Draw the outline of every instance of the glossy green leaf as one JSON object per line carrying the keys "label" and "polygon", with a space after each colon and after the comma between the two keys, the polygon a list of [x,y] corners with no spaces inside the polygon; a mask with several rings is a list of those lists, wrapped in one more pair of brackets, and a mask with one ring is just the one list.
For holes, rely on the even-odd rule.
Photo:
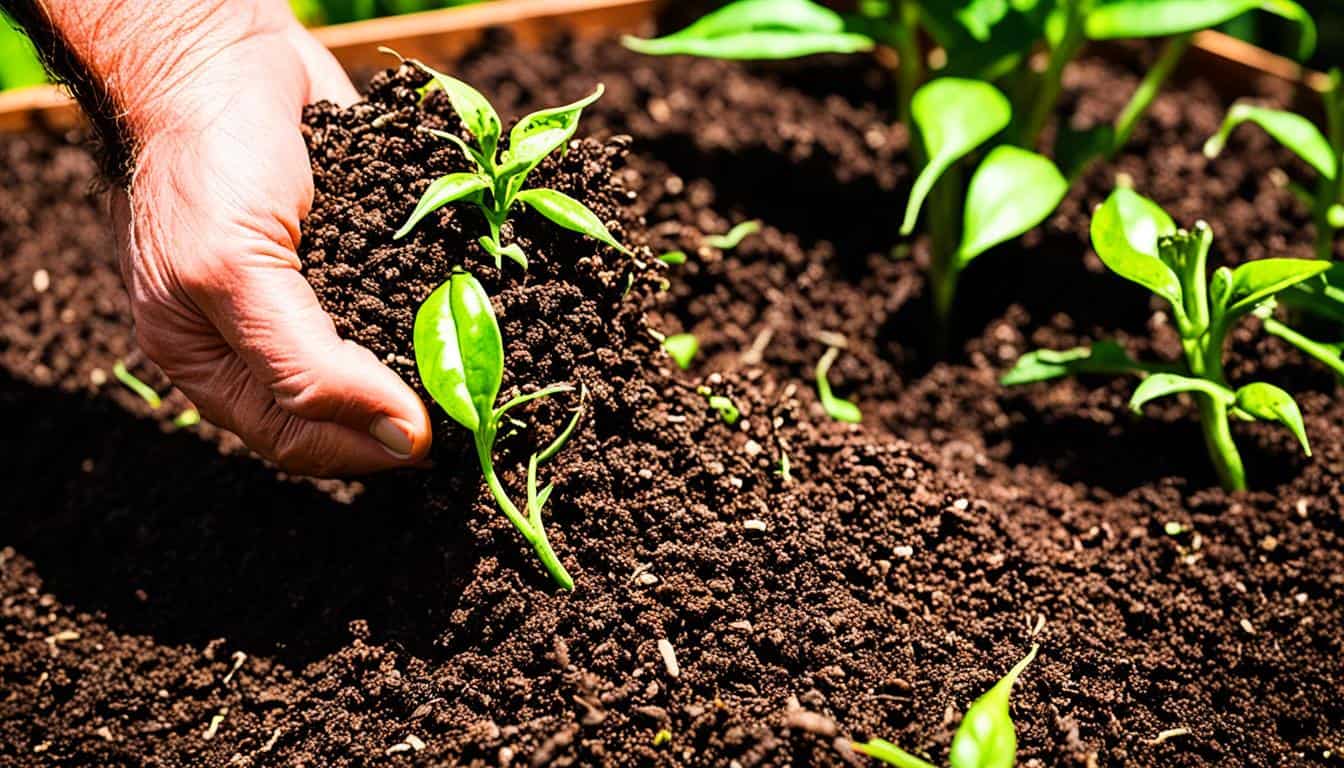
{"label": "glossy green leaf", "polygon": [[872,50],[875,42],[863,35],[841,32],[835,33],[786,30],[759,30],[712,38],[669,38],[657,40],[644,40],[629,37],[623,38],[623,44],[632,50],[648,55],[685,55],[728,60],[784,60],[825,53],[850,54]]}
{"label": "glossy green leaf", "polygon": [[482,285],[469,273],[457,271],[428,297],[416,313],[413,334],[413,347],[419,374],[427,391],[455,421],[474,432],[492,421],[493,407],[501,385],[504,364],[502,339],[491,303]]}
{"label": "glossy green leaf", "polygon": [[454,110],[467,128],[480,144],[484,157],[493,158],[502,130],[501,120],[491,104],[481,93],[463,81],[433,69],[418,61],[410,60],[413,64],[432,77],[430,84],[426,86],[426,90],[437,87],[446,93]]}
{"label": "glossy green leaf", "polygon": [[894,744],[885,740],[874,738],[865,743],[852,743],[853,749],[897,768],[935,768],[932,764],[904,751]]}
{"label": "glossy green leaf", "polygon": [[1015,729],[1009,711],[1011,691],[1018,677],[1037,654],[1038,646],[1033,646],[1030,652],[987,692],[969,707],[953,739],[949,754],[950,768],[1011,768],[1015,765],[1017,744]]}
{"label": "glossy green leaf", "polygon": [[1258,125],[1277,141],[1292,151],[1309,164],[1326,179],[1334,179],[1337,172],[1336,156],[1327,139],[1311,121],[1295,113],[1242,103],[1232,106],[1217,133],[1206,141],[1202,151],[1207,157],[1213,158],[1220,154],[1229,136],[1236,127],[1248,122]]}
{"label": "glossy green leaf", "polygon": [[760,231],[762,226],[760,220],[749,220],[740,223],[731,228],[729,232],[722,235],[713,235],[705,237],[705,243],[712,247],[727,251],[737,248],[745,238]]}
{"label": "glossy green leaf", "polygon": [[828,378],[829,370],[840,352],[839,348],[831,346],[818,362],[815,373],[819,400],[823,408],[830,417],[838,421],[849,423],[860,423],[862,419],[862,413],[858,406],[851,401],[835,396],[832,391]]}
{"label": "glossy green leaf", "polygon": [[699,340],[694,334],[686,333],[669,335],[663,342],[663,347],[682,370],[688,369],[699,349]]}
{"label": "glossy green leaf", "polygon": [[501,266],[503,257],[507,257],[516,262],[524,270],[528,270],[528,261],[526,255],[519,245],[515,243],[505,246],[501,246],[489,235],[479,238],[479,242],[486,251],[494,257],[496,269]]}
{"label": "glossy green leaf", "polygon": [[613,237],[603,222],[590,210],[580,202],[556,190],[540,188],[521,191],[516,199],[526,204],[561,227],[589,236],[628,255],[634,255]]}
{"label": "glossy green leaf", "polygon": [[1061,378],[1066,376],[1088,374],[1121,375],[1140,372],[1149,368],[1131,358],[1119,344],[1106,339],[1090,347],[1085,346],[1067,350],[1038,350],[1022,355],[1011,370],[1000,379],[1002,386],[1015,386]]}
{"label": "glossy green leaf", "polygon": [[1158,238],[1176,233],[1174,221],[1157,204],[1126,188],[1117,188],[1093,215],[1090,229],[1092,244],[1105,265],[1119,276],[1146,287],[1178,308],[1182,306],[1182,292],[1178,276],[1158,255]]}
{"label": "glossy green leaf", "polygon": [[957,257],[958,265],[963,267],[978,255],[1031,229],[1045,219],[1058,205],[1068,191],[1068,183],[1051,161],[1043,156],[1017,147],[1005,145],[993,149],[977,169],[969,184],[964,210],[963,239]]}
{"label": "glossy green leaf", "polygon": [[525,116],[510,132],[509,147],[500,176],[525,176],[538,166],[546,156],[568,143],[576,131],[583,109],[598,100],[604,92],[604,86],[600,83],[591,95],[567,105],[541,110]]}
{"label": "glossy green leaf", "polygon": [[1316,47],[1316,26],[1309,13],[1299,4],[1290,0],[1101,0],[1086,18],[1086,34],[1093,39],[1164,37],[1211,28],[1249,11],[1260,10],[1280,16],[1300,25],[1298,58],[1308,58]]}
{"label": "glossy green leaf", "polygon": [[1226,305],[1232,313],[1248,312],[1261,302],[1294,285],[1310,279],[1330,269],[1331,263],[1317,260],[1286,258],[1267,258],[1247,262],[1237,267],[1232,273]]}
{"label": "glossy green leaf", "polygon": [[1011,106],[1007,98],[994,86],[984,81],[945,77],[931,81],[916,91],[911,102],[912,116],[919,130],[928,160],[913,186],[901,229],[902,235],[909,235],[913,230],[924,201],[938,179],[954,163],[988,140],[1008,125],[1011,118]]}
{"label": "glossy green leaf", "polygon": [[1130,408],[1136,413],[1140,413],[1143,405],[1154,399],[1181,393],[1197,393],[1204,394],[1229,406],[1235,404],[1236,396],[1230,389],[1209,380],[1184,376],[1171,373],[1157,373],[1148,377],[1137,387],[1130,400]]}
{"label": "glossy green leaf", "polygon": [[684,29],[666,37],[685,37],[710,38],[762,29],[782,29],[818,32],[841,32],[846,28],[843,17],[831,9],[810,0],[738,0],[705,15]]}
{"label": "glossy green leaf", "polygon": [[428,215],[450,203],[469,198],[490,188],[490,181],[478,174],[470,173],[452,173],[444,176],[431,183],[421,197],[410,217],[394,235],[394,239],[400,239],[412,231],[417,224]]}
{"label": "glossy green leaf", "polygon": [[1300,442],[1306,455],[1312,455],[1300,408],[1292,396],[1285,391],[1271,384],[1260,382],[1255,382],[1242,387],[1236,391],[1236,406],[1243,411],[1261,420],[1279,422],[1288,428]]}

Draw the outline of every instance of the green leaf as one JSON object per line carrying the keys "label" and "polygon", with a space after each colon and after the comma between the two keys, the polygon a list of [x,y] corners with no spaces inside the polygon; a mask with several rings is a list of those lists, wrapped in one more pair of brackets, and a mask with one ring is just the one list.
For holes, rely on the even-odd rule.
{"label": "green leaf", "polygon": [[604,85],[599,84],[591,95],[567,105],[541,110],[525,116],[510,132],[509,147],[499,177],[525,176],[538,166],[545,157],[566,144],[576,132],[583,109],[598,100],[604,93]]}
{"label": "green leaf", "polygon": [[426,86],[426,90],[436,87],[443,89],[447,95],[454,110],[471,133],[481,145],[483,155],[487,158],[493,158],[502,130],[501,120],[487,99],[473,87],[458,79],[444,73],[439,72],[416,60],[409,60],[414,65],[432,77],[431,83]]}
{"label": "green leaf", "polygon": [[1332,263],[1317,260],[1286,258],[1267,258],[1247,262],[1237,267],[1232,273],[1226,304],[1230,313],[1238,314],[1251,311],[1259,303],[1292,286],[1321,274],[1330,269]]}
{"label": "green leaf", "polygon": [[976,257],[991,248],[1024,233],[1044,220],[1058,205],[1068,191],[1068,183],[1051,161],[1043,156],[1017,147],[1004,145],[993,149],[977,169],[969,184],[964,211],[963,238],[957,257],[959,267],[963,267]]}
{"label": "green leaf", "polygon": [[1202,150],[1207,157],[1214,158],[1222,151],[1229,136],[1239,125],[1249,122],[1258,125],[1277,141],[1292,151],[1309,164],[1326,179],[1334,179],[1337,172],[1337,158],[1328,141],[1318,128],[1309,120],[1295,113],[1240,103],[1230,109],[1218,132],[1206,141]]}
{"label": "green leaf", "polygon": [[819,401],[828,415],[835,420],[850,423],[860,423],[862,419],[862,414],[858,406],[851,401],[835,396],[832,391],[828,378],[829,370],[840,352],[839,348],[831,346],[819,361],[815,370]]}
{"label": "green leaf", "polygon": [[634,255],[631,251],[623,246],[612,236],[603,222],[590,210],[580,202],[556,190],[540,188],[521,191],[516,198],[531,207],[553,222],[564,228],[589,236],[628,255]]}
{"label": "green leaf", "polygon": [[762,225],[759,220],[750,220],[739,223],[728,232],[722,235],[712,235],[705,238],[704,242],[712,247],[725,251],[734,249],[748,236],[760,232]]}
{"label": "green leaf", "polygon": [[673,266],[685,265],[687,258],[687,254],[683,251],[672,251],[659,255],[658,259],[664,263]]}
{"label": "green leaf", "polygon": [[1066,376],[1088,374],[1121,375],[1142,372],[1150,367],[1131,358],[1119,344],[1106,339],[1090,347],[1085,346],[1063,351],[1047,350],[1038,350],[1022,355],[1011,370],[1000,379],[1002,386],[1015,386],[1061,378]]}
{"label": "green leaf", "polygon": [[935,768],[933,765],[901,749],[894,744],[885,740],[874,738],[865,743],[851,743],[853,749],[897,768]]}
{"label": "green leaf", "polygon": [[1088,38],[1097,39],[1164,37],[1211,28],[1249,11],[1260,9],[1297,23],[1300,28],[1298,57],[1305,59],[1311,55],[1316,46],[1316,26],[1309,13],[1299,4],[1290,0],[1103,0],[1088,14],[1085,27]]}
{"label": "green leaf", "polygon": [[466,272],[456,271],[423,302],[416,314],[413,335],[413,347],[419,374],[426,389],[453,419],[474,433],[492,422],[494,403],[501,385],[504,364],[502,340],[493,308],[483,287],[475,277]]}
{"label": "green leaf", "polygon": [[669,335],[663,342],[663,347],[682,370],[688,369],[699,348],[699,340],[695,335],[688,333]]}
{"label": "green leaf", "polygon": [[421,127],[419,130],[450,142],[456,145],[470,161],[474,163],[482,174],[490,174],[490,163],[479,150],[471,146],[459,136],[450,132],[425,127]]}
{"label": "green leaf", "polygon": [[740,412],[730,398],[720,395],[709,395],[708,400],[709,406],[717,411],[725,423],[731,426],[735,424],[740,417]]}
{"label": "green leaf", "polygon": [[1011,121],[1011,106],[1007,98],[994,86],[984,81],[945,77],[933,80],[916,91],[911,102],[912,116],[919,130],[929,160],[913,185],[901,229],[901,235],[909,235],[913,230],[924,201],[937,180],[951,165],[1002,130]]}
{"label": "green leaf", "polygon": [[1043,37],[1047,2],[1038,3],[1009,0],[941,0],[935,2],[920,3],[920,22],[934,40],[947,51],[947,63],[938,73],[942,76],[966,77],[990,81],[1006,76],[1013,72],[1031,52],[1035,43]]}
{"label": "green leaf", "polygon": [[1103,263],[1119,276],[1144,286],[1168,301],[1179,310],[1182,306],[1182,292],[1178,276],[1158,255],[1158,237],[1175,234],[1176,229],[1173,221],[1156,203],[1126,188],[1117,188],[1097,210],[1092,218],[1090,231],[1092,243]]}
{"label": "green leaf", "polygon": [[706,39],[694,38],[670,38],[658,40],[645,40],[629,37],[623,38],[623,46],[646,55],[685,55],[728,60],[784,60],[825,53],[848,54],[870,51],[875,47],[871,38],[853,33],[830,33],[784,30],[760,30]]}
{"label": "green leaf", "polygon": [[421,197],[411,216],[394,235],[394,240],[403,238],[425,217],[447,204],[469,198],[490,188],[491,184],[489,180],[477,174],[469,173],[452,173],[444,176],[431,183]]}
{"label": "green leaf", "polygon": [[1016,761],[1017,740],[1014,726],[1009,711],[1009,704],[1012,688],[1021,673],[1037,654],[1038,646],[1033,646],[1030,652],[987,692],[969,707],[953,739],[949,754],[950,768],[1013,768]]}
{"label": "green leaf", "polygon": [[1228,388],[1209,380],[1184,376],[1170,373],[1157,373],[1148,377],[1137,387],[1130,400],[1130,408],[1136,413],[1141,413],[1142,406],[1151,400],[1183,392],[1204,394],[1229,406],[1235,403],[1236,395]]}
{"label": "green leaf", "polygon": [[846,27],[842,16],[829,8],[809,0],[738,0],[707,14],[682,30],[659,39],[678,37],[705,39],[764,29],[774,29],[819,32],[842,32]]}
{"label": "green leaf", "polygon": [[1303,448],[1305,455],[1310,457],[1312,453],[1299,406],[1289,393],[1271,384],[1260,382],[1255,382],[1242,387],[1236,391],[1236,407],[1261,420],[1275,421],[1284,425],[1296,436]]}
{"label": "green leaf", "polygon": [[479,242],[486,251],[494,257],[496,269],[502,265],[502,258],[506,256],[517,263],[524,270],[528,270],[528,261],[526,255],[518,244],[514,243],[507,246],[501,246],[489,235],[479,238]]}
{"label": "green leaf", "polygon": [[46,83],[48,78],[44,67],[27,35],[20,31],[6,14],[0,9],[0,90],[14,89]]}

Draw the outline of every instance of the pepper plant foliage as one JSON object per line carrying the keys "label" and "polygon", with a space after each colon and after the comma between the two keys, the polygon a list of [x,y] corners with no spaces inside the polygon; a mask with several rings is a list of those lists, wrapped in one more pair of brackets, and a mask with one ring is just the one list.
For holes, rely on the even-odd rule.
{"label": "pepper plant foliage", "polygon": [[[1012,768],[1016,761],[1017,741],[1015,729],[1009,710],[1011,691],[1019,676],[1034,659],[1038,651],[1038,646],[1033,645],[1028,655],[1021,660],[999,681],[969,707],[953,739],[948,759],[950,768]],[[903,750],[891,742],[880,739],[872,739],[866,743],[853,745],[856,750],[898,768],[935,768],[932,764]]]}
{"label": "pepper plant foliage", "polygon": [[1277,421],[1291,430],[1309,456],[1310,449],[1299,407],[1291,395],[1270,383],[1256,382],[1233,389],[1222,372],[1225,338],[1234,325],[1249,314],[1271,310],[1276,296],[1325,272],[1331,264],[1313,259],[1267,258],[1245,263],[1235,269],[1220,267],[1208,278],[1207,261],[1213,234],[1206,223],[1198,221],[1192,230],[1177,229],[1171,217],[1155,203],[1126,188],[1115,190],[1092,217],[1091,243],[1106,266],[1117,275],[1145,287],[1170,304],[1184,353],[1183,365],[1148,364],[1131,359],[1114,341],[1063,352],[1039,351],[1024,355],[1002,381],[1006,385],[1024,384],[1083,373],[1145,376],[1131,397],[1130,407],[1137,413],[1151,400],[1180,393],[1190,394],[1196,402],[1207,449],[1224,489],[1246,489],[1245,469],[1230,431],[1230,419]]}
{"label": "pepper plant foliage", "polygon": [[477,455],[486,483],[501,510],[535,550],[542,563],[557,584],[565,590],[573,589],[573,580],[555,554],[547,538],[542,513],[554,486],[537,487],[537,473],[539,466],[556,455],[571,437],[583,413],[581,404],[567,425],[548,447],[530,457],[527,474],[525,512],[519,510],[498,478],[493,463],[493,448],[505,415],[520,405],[574,389],[569,384],[558,384],[512,398],[496,407],[502,383],[504,355],[501,333],[490,299],[477,279],[465,271],[455,271],[447,282],[438,287],[418,309],[414,324],[413,341],[418,372],[426,389],[451,418],[473,433]]}
{"label": "pepper plant foliage", "polygon": [[[811,0],[737,0],[675,33],[652,40],[625,38],[627,47],[652,55],[684,54],[731,59],[784,59],[819,53],[857,53],[882,45],[896,49],[900,60],[895,108],[901,120],[919,140],[911,150],[919,174],[903,216],[902,235],[912,235],[924,210],[933,251],[929,272],[935,309],[942,320],[951,312],[959,272],[974,258],[1036,226],[1056,208],[1069,184],[1092,160],[1118,152],[1181,58],[1195,33],[1256,9],[1287,17],[1301,26],[1300,53],[1308,56],[1315,47],[1316,27],[1304,8],[1288,0],[860,0],[858,15],[845,17]],[[1056,110],[1064,69],[1088,41],[1121,38],[1171,38],[1114,123],[1077,131],[1064,120],[1057,131],[1052,159],[1036,153],[1043,129]],[[928,69],[918,43],[923,35],[933,40],[946,54],[942,67]],[[1044,70],[1035,74],[1026,64],[1039,45],[1049,52]],[[979,160],[967,186],[958,165]]]}
{"label": "pepper plant foliage", "polygon": [[597,100],[604,91],[600,84],[591,95],[568,105],[538,111],[524,117],[510,131],[506,149],[501,149],[502,121],[487,99],[473,87],[458,79],[413,60],[409,61],[432,78],[421,92],[442,88],[475,143],[471,144],[454,133],[432,129],[422,129],[457,146],[475,167],[475,171],[446,174],[429,185],[408,220],[394,235],[395,240],[406,236],[427,216],[452,202],[469,202],[481,209],[490,231],[478,241],[495,258],[497,268],[505,255],[527,269],[527,257],[517,244],[502,245],[501,231],[515,203],[526,205],[563,228],[584,234],[628,255],[632,253],[615,239],[600,218],[582,203],[558,191],[544,188],[523,189],[527,177],[550,154],[565,147],[575,133],[583,109]]}

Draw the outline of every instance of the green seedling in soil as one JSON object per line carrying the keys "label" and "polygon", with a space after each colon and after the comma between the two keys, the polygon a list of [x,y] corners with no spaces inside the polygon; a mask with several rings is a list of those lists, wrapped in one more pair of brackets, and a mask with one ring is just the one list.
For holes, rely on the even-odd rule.
{"label": "green seedling in soil", "polygon": [[[846,17],[810,0],[736,0],[676,33],[652,40],[625,38],[627,47],[652,55],[684,54],[729,59],[785,59],[820,53],[857,53],[882,45],[896,50],[900,61],[894,105],[900,120],[917,140],[912,147],[912,160],[919,172],[903,217],[901,234],[913,235],[921,212],[926,209],[932,256],[930,264],[931,296],[941,332],[945,334],[960,272],[976,257],[1040,224],[1058,205],[1069,185],[1093,160],[1119,152],[1189,47],[1194,34],[1258,8],[1300,24],[1300,54],[1305,57],[1315,49],[1316,27],[1310,16],[1293,0],[1023,0],[993,2],[929,0],[862,0],[857,15]],[[1035,153],[1049,118],[1056,113],[1064,70],[1089,39],[1170,38],[1115,122],[1080,131],[1061,121],[1051,159]],[[931,38],[945,54],[942,67],[928,68],[918,41]],[[1027,64],[1034,51],[1043,46],[1049,53],[1045,70],[1035,74]],[[959,165],[975,163],[968,187]]]}
{"label": "green seedling in soil", "polygon": [[704,241],[707,245],[724,251],[728,251],[737,248],[745,238],[760,231],[762,226],[760,220],[749,220],[738,224],[731,228],[729,232],[721,235],[714,235],[706,237]]}
{"label": "green seedling in soil", "polygon": [[778,464],[778,468],[775,473],[786,486],[793,482],[793,478],[791,468],[791,461],[788,452],[781,447],[780,458]]}
{"label": "green seedling in soil", "polygon": [[556,384],[512,399],[499,406],[495,405],[502,384],[504,357],[501,333],[488,295],[475,277],[459,269],[422,303],[416,314],[413,337],[417,369],[427,391],[452,419],[472,432],[480,466],[489,489],[502,511],[530,544],[555,582],[563,589],[573,590],[574,582],[554,552],[547,538],[542,513],[554,485],[537,488],[537,467],[555,456],[571,438],[581,417],[583,396],[570,422],[547,448],[531,456],[528,466],[525,513],[521,512],[510,498],[495,471],[492,455],[499,429],[512,408],[574,389],[569,384]]}
{"label": "green seedling in soil", "polygon": [[740,417],[740,411],[729,397],[721,395],[715,395],[708,386],[697,387],[697,392],[707,398],[708,404],[712,409],[716,410],[724,422],[730,426],[736,424]]}
{"label": "green seedling in soil", "polygon": [[1244,102],[1235,104],[1228,112],[1218,132],[1207,140],[1202,151],[1212,160],[1222,152],[1230,135],[1242,124],[1255,124],[1311,166],[1318,177],[1315,189],[1311,190],[1295,182],[1290,183],[1290,189],[1312,212],[1316,233],[1315,247],[1318,259],[1332,258],[1333,242],[1336,231],[1344,225],[1344,184],[1341,180],[1341,161],[1344,156],[1344,97],[1341,93],[1341,72],[1337,68],[1328,75],[1325,89],[1321,92],[1326,120],[1326,129],[1324,133],[1307,118],[1292,112],[1264,107]]}
{"label": "green seedling in soil", "polygon": [[1242,460],[1231,435],[1230,419],[1278,421],[1292,431],[1309,457],[1310,450],[1300,410],[1292,396],[1278,387],[1259,381],[1232,389],[1222,372],[1225,341],[1232,327],[1245,316],[1271,308],[1276,295],[1323,273],[1331,265],[1314,259],[1268,258],[1248,262],[1234,269],[1219,267],[1209,279],[1206,262],[1213,238],[1211,230],[1202,220],[1191,230],[1178,230],[1169,215],[1153,202],[1126,188],[1116,189],[1091,218],[1091,242],[1104,264],[1115,274],[1148,289],[1170,303],[1184,353],[1183,365],[1152,365],[1132,359],[1112,341],[1064,352],[1026,354],[1003,379],[1004,384],[1022,384],[1082,373],[1144,376],[1129,402],[1137,414],[1149,400],[1185,392],[1194,398],[1208,453],[1223,487],[1230,491],[1245,490],[1246,478]]}
{"label": "green seedling in soil", "polygon": [[669,266],[677,266],[684,265],[687,260],[687,254],[683,251],[671,251],[658,256],[658,259]]}
{"label": "green seedling in soil", "polygon": [[836,396],[832,392],[828,377],[829,371],[840,352],[840,348],[832,346],[822,356],[816,366],[815,373],[819,401],[828,415],[835,420],[850,423],[860,423],[863,415],[857,405],[850,401]]}
{"label": "green seedling in soil", "polygon": [[414,60],[407,61],[432,77],[421,93],[442,89],[475,143],[469,143],[454,133],[428,128],[421,129],[456,145],[475,167],[475,171],[446,174],[429,185],[405,224],[394,235],[394,240],[407,236],[423,218],[452,202],[468,202],[476,205],[485,217],[490,232],[478,241],[494,257],[497,268],[505,255],[527,269],[527,257],[517,243],[504,246],[501,241],[502,229],[514,204],[526,205],[561,227],[588,236],[629,256],[634,254],[616,240],[599,217],[578,200],[556,190],[544,188],[523,189],[527,177],[549,155],[566,147],[577,129],[582,110],[603,95],[601,84],[590,95],[569,105],[537,111],[522,118],[510,131],[507,149],[500,149],[502,122],[486,98],[468,84]]}
{"label": "green seedling in soil", "polygon": [[162,399],[156,390],[130,372],[123,361],[119,360],[114,363],[112,370],[114,377],[143,400],[151,409],[156,410],[162,407]]}
{"label": "green seedling in soil", "polygon": [[[1009,710],[1011,691],[1019,676],[1034,659],[1039,646],[1033,645],[1028,655],[1020,661],[999,681],[968,708],[953,739],[948,758],[950,768],[1011,768],[1016,764],[1017,741],[1015,729]],[[898,768],[935,768],[932,764],[903,750],[892,743],[881,739],[873,739],[864,744],[851,744],[855,750]]]}
{"label": "green seedling in soil", "polygon": [[699,341],[697,337],[689,333],[669,335],[662,343],[663,347],[682,370],[687,370],[690,366],[699,349]]}

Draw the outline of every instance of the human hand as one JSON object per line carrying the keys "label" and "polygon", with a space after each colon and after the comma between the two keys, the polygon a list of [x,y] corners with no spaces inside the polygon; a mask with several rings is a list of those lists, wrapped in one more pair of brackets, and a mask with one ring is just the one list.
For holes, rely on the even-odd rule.
{"label": "human hand", "polygon": [[[425,406],[410,388],[366,349],[340,337],[299,270],[300,224],[312,203],[313,181],[299,122],[303,105],[321,99],[350,104],[357,96],[345,74],[324,48],[295,22],[283,2],[266,1],[222,4],[232,19],[199,18],[180,52],[163,52],[166,63],[147,65],[144,92],[123,106],[138,145],[130,188],[114,204],[119,233],[121,270],[129,291],[139,345],[209,420],[238,434],[249,447],[292,472],[323,476],[356,474],[418,463],[428,452],[431,431]],[[248,5],[253,11],[240,23],[237,5]]]}

